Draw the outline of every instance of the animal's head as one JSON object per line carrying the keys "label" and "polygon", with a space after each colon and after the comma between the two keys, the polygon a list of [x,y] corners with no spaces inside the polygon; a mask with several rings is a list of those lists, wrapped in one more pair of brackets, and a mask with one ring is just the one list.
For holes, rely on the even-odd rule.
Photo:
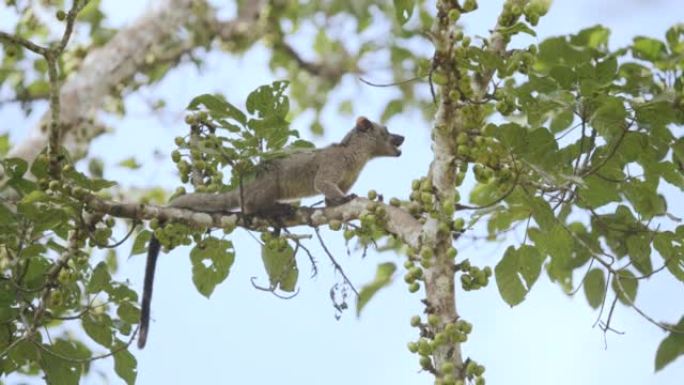
{"label": "animal's head", "polygon": [[390,133],[386,126],[371,121],[364,117],[357,118],[355,127],[349,132],[342,142],[343,145],[347,145],[363,147],[368,149],[372,157],[387,156],[392,156],[397,157],[401,155],[401,151],[399,148],[404,141],[404,137],[400,135]]}

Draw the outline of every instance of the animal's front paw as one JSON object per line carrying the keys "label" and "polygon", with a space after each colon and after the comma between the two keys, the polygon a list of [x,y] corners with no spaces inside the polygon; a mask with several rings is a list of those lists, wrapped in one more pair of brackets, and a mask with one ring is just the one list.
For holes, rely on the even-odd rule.
{"label": "animal's front paw", "polygon": [[357,196],[357,195],[352,193],[346,196],[341,197],[337,198],[326,198],[325,200],[326,206],[330,207],[337,206],[341,205],[350,201],[358,197]]}

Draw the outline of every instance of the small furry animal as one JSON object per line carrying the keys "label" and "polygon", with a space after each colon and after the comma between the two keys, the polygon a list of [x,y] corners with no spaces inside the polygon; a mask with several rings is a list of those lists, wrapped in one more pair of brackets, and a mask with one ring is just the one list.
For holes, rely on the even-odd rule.
{"label": "small furry animal", "polygon": [[[346,195],[367,162],[373,158],[386,156],[397,157],[401,155],[400,147],[404,141],[404,136],[390,133],[385,126],[371,121],[364,117],[359,117],[354,127],[340,142],[321,149],[304,150],[279,158],[267,161],[261,165],[254,179],[243,186],[241,195],[239,189],[224,193],[192,193],[180,196],[170,202],[168,206],[203,212],[227,212],[234,209],[243,208],[246,214],[256,214],[269,211],[282,202],[323,194],[327,206],[333,206],[345,203],[355,198],[354,194]],[[144,348],[149,328],[149,318],[155,268],[160,248],[160,242],[153,235],[149,244],[144,284],[138,347]],[[240,196],[244,196],[244,202],[240,202]]]}

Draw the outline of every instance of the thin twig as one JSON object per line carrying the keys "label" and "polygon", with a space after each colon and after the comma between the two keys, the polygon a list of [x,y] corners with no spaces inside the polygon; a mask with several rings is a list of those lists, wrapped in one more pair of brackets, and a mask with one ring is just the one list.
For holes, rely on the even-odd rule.
{"label": "thin twig", "polygon": [[321,245],[323,249],[329,258],[331,262],[334,266],[336,271],[338,271],[342,276],[346,284],[349,285],[353,292],[356,294],[357,298],[359,297],[359,293],[340,265],[333,256],[328,249],[320,234],[320,231],[318,227],[314,227],[314,230]]}
{"label": "thin twig", "polygon": [[395,82],[387,83],[375,83],[367,80],[361,77],[358,77],[359,81],[370,86],[379,88],[392,87],[409,83],[425,78],[428,75],[420,75],[415,77]]}

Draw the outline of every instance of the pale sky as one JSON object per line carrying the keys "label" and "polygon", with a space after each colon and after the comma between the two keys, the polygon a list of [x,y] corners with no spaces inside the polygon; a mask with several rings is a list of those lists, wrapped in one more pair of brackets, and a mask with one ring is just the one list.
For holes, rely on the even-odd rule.
{"label": "pale sky", "polygon": [[[160,257],[152,309],[153,320],[146,349],[131,348],[138,360],[138,384],[281,384],[285,385],[432,384],[433,376],[419,372],[418,356],[409,353],[405,345],[419,336],[409,324],[410,315],[421,313],[420,295],[409,294],[399,269],[396,282],[375,296],[358,320],[350,310],[337,320],[327,292],[339,279],[319,247],[310,242],[319,263],[319,276],[309,280],[310,267],[305,256],[300,257],[299,296],[286,301],[251,288],[250,276],[263,284],[267,281],[256,242],[242,230],[231,236],[238,254],[228,279],[217,288],[209,301],[199,294],[192,284],[188,248],[180,248]],[[543,274],[523,304],[511,309],[503,302],[493,281],[483,291],[457,292],[458,312],[475,326],[468,342],[463,346],[464,354],[486,366],[487,384],[524,385],[607,385],[682,385],[684,377],[684,360],[680,359],[655,376],[653,372],[655,351],[665,334],[629,309],[618,305],[613,321],[614,327],[626,334],[605,336],[594,323],[598,314],[589,307],[581,290],[574,299],[567,296]],[[275,80],[268,72],[266,50],[257,47],[238,59],[217,53],[208,54],[202,73],[187,64],[171,72],[160,84],[146,88],[125,101],[129,113],[125,119],[107,118],[117,132],[99,137],[90,150],[113,164],[134,155],[146,166],[142,170],[108,169],[105,176],[125,186],[163,186],[170,189],[178,184],[168,154],[173,147],[173,137],[184,132],[183,109],[194,95],[221,90],[238,105],[254,87]],[[538,38],[518,41],[526,44],[550,36],[574,32],[601,23],[612,30],[611,47],[625,46],[636,34],[662,38],[667,27],[684,20],[682,0],[640,1],[557,0],[537,28]],[[360,195],[374,188],[386,196],[407,197],[412,179],[425,174],[431,159],[428,126],[412,113],[398,116],[389,122],[390,130],[406,136],[402,157],[373,160],[351,190]],[[676,322],[684,312],[684,286],[663,274],[640,285],[637,302],[657,320]],[[388,260],[402,265],[402,256],[371,252],[362,260],[360,250],[347,255],[341,235],[323,231],[329,246],[358,288],[373,278],[377,264]],[[363,87],[349,78],[342,92],[355,97],[355,113],[378,118],[383,105],[392,94],[391,90]],[[506,246],[464,239],[458,242],[459,253],[478,265],[495,265]],[[493,24],[501,1],[480,1],[480,11],[462,18],[466,31],[484,35]],[[111,24],[119,27],[145,10],[137,1],[102,0]],[[353,122],[330,111],[325,115],[326,133],[319,146],[339,140]],[[144,255],[122,260],[118,279],[128,279],[137,290],[142,287]],[[31,123],[12,111],[0,119],[0,134],[10,129],[15,141]],[[143,103],[162,96],[168,101],[171,114],[161,118],[151,115]],[[99,362],[93,368],[107,372],[111,383],[121,383],[112,371],[113,361]],[[102,384],[101,377],[95,373],[82,383]],[[684,211],[681,202],[670,210],[682,218]],[[292,125],[311,140],[304,125]],[[119,255],[127,256],[131,245],[121,247]],[[155,148],[165,155],[159,159],[151,155]],[[298,227],[298,234],[311,231]]]}

